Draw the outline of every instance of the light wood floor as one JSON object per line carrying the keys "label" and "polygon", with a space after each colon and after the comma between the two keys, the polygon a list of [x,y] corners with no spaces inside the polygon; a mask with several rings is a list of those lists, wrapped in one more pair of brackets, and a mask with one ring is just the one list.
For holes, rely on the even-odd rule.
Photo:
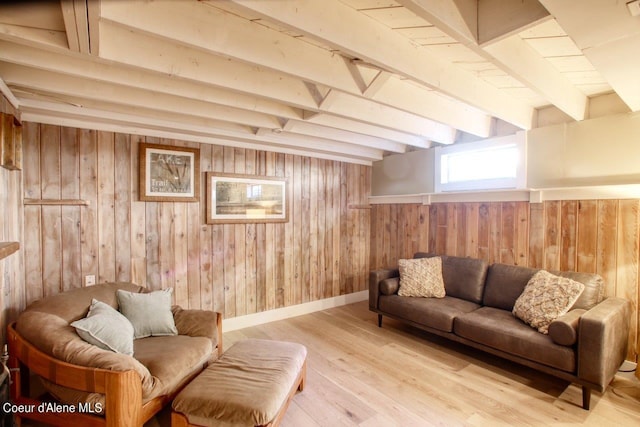
{"label": "light wood floor", "polygon": [[604,395],[593,393],[590,412],[581,409],[581,388],[557,379],[426,333],[386,318],[381,329],[377,327],[376,315],[368,311],[367,301],[264,325],[226,333],[224,347],[229,348],[234,342],[247,338],[260,338],[295,341],[306,345],[309,351],[307,384],[305,390],[294,397],[283,422],[282,427],[331,426],[447,426],[546,425],[640,426],[640,384],[634,377],[618,375]]}

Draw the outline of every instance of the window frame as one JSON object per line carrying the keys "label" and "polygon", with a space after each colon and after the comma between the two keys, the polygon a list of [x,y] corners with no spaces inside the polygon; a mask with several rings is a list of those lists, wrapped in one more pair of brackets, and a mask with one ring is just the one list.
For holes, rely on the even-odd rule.
{"label": "window frame", "polygon": [[[477,142],[435,147],[434,184],[435,193],[442,193],[462,191],[503,190],[523,189],[526,188],[526,137],[525,132],[517,132],[516,134],[503,137],[492,138]],[[480,151],[499,148],[513,145],[517,148],[517,153],[516,176],[512,178],[492,178],[443,183],[441,174],[443,157],[451,154],[469,152]]]}

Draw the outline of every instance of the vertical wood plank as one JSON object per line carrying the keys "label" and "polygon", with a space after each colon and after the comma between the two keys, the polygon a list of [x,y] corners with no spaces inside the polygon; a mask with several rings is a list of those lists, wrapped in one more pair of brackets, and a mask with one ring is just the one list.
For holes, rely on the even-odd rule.
{"label": "vertical wood plank", "polygon": [[618,200],[598,200],[598,207],[597,256],[596,272],[602,276],[605,282],[605,296],[615,296],[616,284],[616,273],[617,265],[616,261],[617,255],[617,249],[616,240],[617,232]]}
{"label": "vertical wood plank", "polygon": [[[43,261],[43,271],[42,284],[45,297],[58,293],[62,288],[62,272],[60,258],[62,252],[61,235],[61,206],[42,206],[42,239]],[[60,141],[60,128],[52,125],[41,125],[41,132],[40,157],[42,194],[43,198],[57,199],[61,198]]]}
{"label": "vertical wood plank", "polygon": [[174,298],[175,304],[185,307],[189,307],[188,259],[188,242],[187,207],[187,203],[180,203],[176,202],[174,205]]}
{"label": "vertical wood plank", "polygon": [[478,257],[485,260],[489,262],[490,260],[489,247],[490,225],[489,210],[489,206],[486,202],[479,205],[478,212]]}
{"label": "vertical wood plank", "polygon": [[576,245],[577,259],[577,271],[595,273],[597,269],[597,264],[596,260],[597,256],[598,226],[598,203],[595,199],[588,201],[582,201],[578,202],[577,220],[577,241]]}
{"label": "vertical wood plank", "polygon": [[[276,306],[277,272],[278,268],[277,263],[277,252],[278,248],[276,245],[276,225],[272,223],[267,223],[264,229],[264,246],[260,249],[264,251],[264,264],[265,274],[263,302],[264,306],[263,310],[273,310]],[[275,165],[276,167],[276,158],[275,153],[269,152],[265,152],[265,175],[270,176],[276,176]],[[258,300],[258,307],[260,309],[261,299]]]}
{"label": "vertical wood plank", "polygon": [[515,204],[511,202],[506,202],[501,204],[502,228],[501,232],[500,255],[499,262],[512,265],[515,264],[516,258],[515,248],[516,244],[516,229],[515,208]]}
{"label": "vertical wood plank", "polygon": [[560,251],[560,270],[567,271],[576,271],[577,261],[576,241],[577,237],[577,201],[561,201],[561,208],[560,233],[561,238]]}
{"label": "vertical wood plank", "polygon": [[[61,240],[62,251],[61,255],[62,271],[62,289],[66,290],[82,286],[80,240],[80,206],[62,206]],[[61,166],[61,197],[68,199],[79,199],[79,147],[75,128],[62,127],[61,132],[61,156],[60,160]]]}
{"label": "vertical wood plank", "polygon": [[97,135],[98,171],[97,175],[98,185],[97,204],[98,226],[99,255],[98,283],[105,282],[114,281],[116,277],[115,258],[116,241],[115,238],[115,218],[114,214],[115,194],[115,180],[114,173],[115,165],[114,134],[111,132],[104,132],[100,131]]}
{"label": "vertical wood plank", "polygon": [[[139,146],[140,142],[144,142],[144,137],[131,135],[130,137],[129,162],[128,164],[130,171],[129,175],[132,181],[129,183],[130,199],[130,247],[132,262],[131,280],[135,283],[141,286],[147,286],[146,232],[146,223],[145,202],[140,201],[139,196]],[[137,272],[135,276],[133,270]],[[143,265],[142,271],[139,271]]]}
{"label": "vertical wood plank", "polygon": [[289,206],[289,221],[285,224],[284,228],[284,267],[283,274],[284,280],[279,286],[277,297],[277,307],[289,305],[293,299],[292,291],[295,285],[295,257],[294,234],[294,226],[296,211],[294,203],[295,196],[294,169],[293,155],[285,155],[285,174],[288,184],[288,194],[290,195]]}
{"label": "vertical wood plank", "polygon": [[529,203],[525,202],[518,202],[516,205],[516,254],[515,265],[526,266],[528,261],[529,237]]}
{"label": "vertical wood plank", "polygon": [[529,256],[528,267],[535,268],[544,268],[545,258],[544,250],[545,232],[545,215],[544,204],[540,203],[541,204],[530,204],[530,211],[529,242]]}
{"label": "vertical wood plank", "polygon": [[[423,252],[428,252],[429,250],[430,225],[429,206],[427,205],[420,205],[418,210],[419,218],[419,232],[420,236],[418,246],[418,251]],[[372,243],[372,250],[373,248],[373,241]]]}
{"label": "vertical wood plank", "polygon": [[[226,314],[226,287],[224,234],[225,226],[219,224],[209,226],[203,226],[201,233],[201,241],[203,245],[201,249],[201,263],[202,269],[201,276],[206,290],[211,288],[211,303],[214,310]],[[222,146],[217,145],[206,151],[204,146],[201,155],[201,163],[203,160],[203,153],[210,156],[208,161],[205,156],[203,166],[214,172],[224,172],[224,150]],[[200,213],[204,216],[204,205]],[[207,292],[202,297],[206,298]]]}
{"label": "vertical wood plank", "polygon": [[309,209],[308,213],[309,221],[308,262],[309,294],[309,300],[314,301],[320,299],[319,268],[318,233],[319,211],[318,205],[319,199],[318,176],[318,159],[311,158],[309,164]]}
{"label": "vertical wood plank", "polygon": [[620,200],[619,204],[617,244],[617,253],[616,284],[615,295],[626,299],[632,302],[632,313],[630,317],[629,346],[627,350],[627,358],[633,360],[638,352],[638,344],[637,339],[639,330],[638,321],[638,288],[639,270],[640,218],[640,200]]}
{"label": "vertical wood plank", "polygon": [[129,281],[131,277],[131,262],[133,255],[131,249],[132,228],[131,217],[131,208],[132,204],[131,197],[132,177],[131,179],[130,154],[130,136],[125,134],[117,133],[114,140],[114,207],[115,213],[114,217],[115,227],[114,238],[115,236],[115,281]]}
{"label": "vertical wood plank", "polygon": [[96,131],[79,129],[78,131],[79,135],[80,167],[80,198],[87,201],[88,205],[81,209],[81,221],[80,226],[81,230],[82,276],[91,275],[98,275],[99,260],[98,255],[99,250],[98,229],[98,218],[97,209],[98,193],[97,170],[98,166],[97,153],[97,135]]}
{"label": "vertical wood plank", "polygon": [[[257,264],[257,225],[249,222],[245,227],[245,275],[245,313],[250,314],[255,313],[257,308],[258,287]],[[247,149],[245,152],[245,158],[244,173],[250,175],[256,175],[257,159],[256,150]]]}
{"label": "vertical wood plank", "polygon": [[[275,289],[276,293],[275,298],[275,307],[281,307],[284,303],[284,289],[287,283],[285,272],[287,268],[287,262],[285,248],[291,245],[288,239],[288,227],[291,220],[287,223],[279,223],[275,224],[275,240],[274,244],[276,249],[275,270]],[[279,177],[283,177],[288,180],[288,188],[287,192],[289,199],[291,196],[291,183],[287,174],[287,156],[279,152],[275,157],[275,176]],[[289,218],[291,218],[291,203],[290,199],[288,204],[289,214]]]}
{"label": "vertical wood plank", "polygon": [[[27,304],[43,297],[42,276],[42,249],[41,206],[24,206],[24,245],[25,295]],[[29,198],[40,199],[42,195],[40,184],[41,180],[40,167],[40,125],[33,123],[25,123],[23,137],[24,163],[23,175],[24,197]]]}
{"label": "vertical wood plank", "polygon": [[545,253],[544,268],[548,270],[558,270],[560,267],[560,217],[561,219],[560,205],[560,201],[549,201],[544,203],[545,214],[545,227],[544,250]]}
{"label": "vertical wood plank", "polygon": [[500,203],[489,203],[489,262],[492,263],[500,262],[500,256],[501,254],[500,247],[502,240],[502,211]]}
{"label": "vertical wood plank", "polygon": [[301,229],[300,236],[300,269],[301,279],[298,285],[299,287],[301,299],[300,302],[306,302],[310,301],[310,287],[311,283],[310,276],[310,188],[310,157],[302,157],[301,162],[301,221],[300,225]]}
{"label": "vertical wood plank", "polygon": [[479,232],[478,228],[479,224],[479,203],[470,203],[466,204],[465,247],[465,255],[474,258],[478,258],[478,240]]}

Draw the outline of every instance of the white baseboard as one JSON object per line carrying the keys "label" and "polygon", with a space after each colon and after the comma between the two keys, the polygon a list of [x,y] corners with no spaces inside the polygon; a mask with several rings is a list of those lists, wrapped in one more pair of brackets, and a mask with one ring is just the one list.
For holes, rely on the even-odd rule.
{"label": "white baseboard", "polygon": [[223,332],[228,332],[249,327],[298,316],[362,301],[367,300],[369,291],[367,290],[358,292],[320,300],[253,314],[241,316],[223,320]]}

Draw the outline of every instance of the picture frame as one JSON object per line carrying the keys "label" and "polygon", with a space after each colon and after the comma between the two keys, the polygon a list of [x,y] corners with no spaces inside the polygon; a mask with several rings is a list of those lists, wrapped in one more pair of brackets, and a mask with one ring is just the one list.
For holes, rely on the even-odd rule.
{"label": "picture frame", "polygon": [[252,175],[234,174],[211,172],[206,173],[206,189],[207,199],[206,224],[233,223],[258,223],[287,222],[289,217],[288,181],[284,178]]}
{"label": "picture frame", "polygon": [[200,152],[199,148],[178,147],[158,144],[140,143],[139,148],[139,169],[140,173],[139,186],[139,200],[144,201],[169,202],[199,202],[200,188]]}

